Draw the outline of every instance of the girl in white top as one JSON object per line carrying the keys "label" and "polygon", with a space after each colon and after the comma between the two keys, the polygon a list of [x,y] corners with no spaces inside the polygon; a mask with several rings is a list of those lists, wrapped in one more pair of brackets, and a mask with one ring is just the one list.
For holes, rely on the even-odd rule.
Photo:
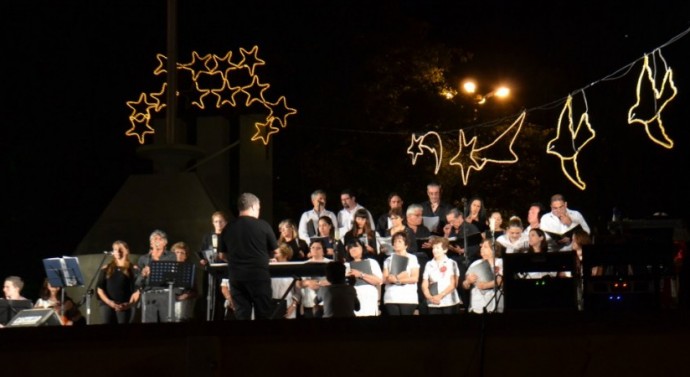
{"label": "girl in white top", "polygon": [[359,239],[355,239],[348,244],[346,248],[353,262],[361,262],[369,264],[370,274],[356,269],[351,262],[348,267],[348,276],[352,276],[358,280],[354,286],[360,303],[360,310],[355,312],[356,316],[379,316],[379,305],[380,289],[383,279],[381,268],[376,260],[370,258],[362,259],[364,247]]}
{"label": "girl in white top", "polygon": [[441,237],[435,237],[431,240],[433,260],[427,262],[424,271],[422,284],[421,288],[428,303],[428,310],[429,314],[454,314],[458,313],[459,304],[461,303],[457,290],[459,274],[459,269],[456,262],[447,257],[449,242],[447,238]]}
{"label": "girl in white top", "polygon": [[[300,301],[300,293],[295,284],[286,296],[284,300],[286,301],[287,311],[284,318],[291,319],[296,319],[296,314],[297,306]],[[290,286],[293,279],[289,277],[276,277],[271,278],[272,294],[272,299],[280,299]],[[284,262],[289,261],[292,256],[293,251],[287,244],[281,243],[275,253],[275,262]]]}
{"label": "girl in white top", "polygon": [[[475,313],[483,313],[485,308],[487,312],[503,312],[504,308],[502,294],[500,290],[502,283],[502,259],[498,258],[494,258],[490,240],[484,240],[481,244],[480,252],[482,259],[476,260],[469,266],[466,277],[462,284],[464,289],[471,289],[470,294],[470,306],[469,311]],[[496,275],[496,279],[480,279],[479,275],[473,272],[477,266],[482,263],[489,263],[490,267]],[[494,289],[496,283],[498,283],[498,289]],[[493,298],[497,294],[497,300]],[[498,301],[498,306],[496,305],[496,301]]]}
{"label": "girl in white top", "polygon": [[507,254],[524,252],[528,247],[528,236],[523,234],[523,228],[522,223],[519,217],[513,215],[510,219],[505,233],[497,238],[495,241],[505,248],[505,252]]}
{"label": "girl in white top", "polygon": [[[394,254],[388,257],[384,262],[383,275],[383,279],[385,283],[384,306],[388,315],[413,315],[418,303],[417,283],[419,278],[419,264],[415,255],[407,254],[408,240],[405,232],[399,232],[392,235],[392,241]],[[407,265],[404,271],[395,274],[391,273],[393,259],[396,255],[407,258]]]}

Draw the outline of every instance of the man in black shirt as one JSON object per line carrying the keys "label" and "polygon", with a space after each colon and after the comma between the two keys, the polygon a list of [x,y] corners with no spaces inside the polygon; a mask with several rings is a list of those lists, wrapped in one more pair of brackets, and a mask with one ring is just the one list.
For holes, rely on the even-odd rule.
{"label": "man in black shirt", "polygon": [[256,319],[269,319],[272,314],[272,299],[271,279],[268,264],[278,247],[275,235],[267,222],[259,219],[260,207],[260,201],[256,196],[250,193],[242,193],[238,200],[239,217],[223,230],[221,248],[226,254],[228,261],[228,269],[231,294],[235,307],[235,318],[239,320],[251,320],[252,308]]}

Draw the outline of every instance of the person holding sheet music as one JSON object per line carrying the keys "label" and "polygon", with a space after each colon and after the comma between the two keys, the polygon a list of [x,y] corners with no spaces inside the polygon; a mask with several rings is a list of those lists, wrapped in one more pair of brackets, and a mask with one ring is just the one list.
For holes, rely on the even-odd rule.
{"label": "person holding sheet music", "polygon": [[543,215],[540,221],[540,228],[550,236],[550,250],[555,251],[572,251],[572,232],[579,227],[590,235],[590,229],[584,218],[580,212],[569,209],[564,197],[560,194],[555,194],[550,198],[551,212]]}
{"label": "person holding sheet music", "polygon": [[[391,240],[392,235],[399,232],[406,232],[408,236],[408,240],[412,240],[415,239],[414,232],[410,228],[405,225],[403,218],[403,211],[399,208],[394,208],[389,211],[389,218],[392,226],[383,233],[383,239],[380,243],[380,251],[382,255],[390,255],[393,251]],[[384,260],[380,260],[381,264]]]}
{"label": "person holding sheet music", "polygon": [[322,190],[319,189],[314,191],[311,195],[311,200],[313,207],[313,209],[306,211],[301,215],[298,226],[298,237],[307,243],[310,243],[310,238],[318,235],[318,223],[321,217],[327,216],[331,221],[332,224],[337,224],[338,220],[335,214],[325,208],[326,204],[326,193]]}
{"label": "person holding sheet music", "polygon": [[[198,294],[198,289],[194,281],[194,286],[189,289],[184,289],[177,293],[176,291],[174,308],[175,314],[175,320],[178,322],[183,322],[192,320],[194,315],[194,308]],[[189,261],[190,251],[189,246],[184,242],[177,242],[171,247],[171,251],[175,254],[177,262],[188,263],[192,263]]]}
{"label": "person holding sheet music", "polygon": [[365,257],[372,258],[378,255],[377,238],[370,221],[368,211],[362,208],[361,208],[354,212],[351,228],[345,235],[343,240],[345,245],[349,244],[355,239],[360,239],[364,247]]}
{"label": "person holding sheet music", "polygon": [[[201,244],[201,251],[212,250],[214,253],[215,261],[225,261],[226,259],[224,253],[219,253],[218,250],[220,242],[220,238],[223,230],[227,225],[228,219],[225,213],[221,211],[216,211],[211,215],[212,224],[214,229],[213,232],[208,233],[203,236]],[[207,261],[203,258],[201,258],[201,264],[205,265]]]}
{"label": "person holding sheet music", "polygon": [[287,244],[292,250],[292,255],[290,261],[302,261],[308,258],[309,248],[306,242],[298,237],[298,233],[294,224],[291,219],[285,219],[280,222],[278,227],[280,235],[278,241],[279,244]]}
{"label": "person holding sheet music", "polygon": [[459,312],[459,306],[461,302],[457,289],[460,272],[458,264],[447,256],[449,242],[447,238],[443,237],[432,237],[431,243],[432,245],[433,259],[428,261],[424,270],[421,288],[428,305],[428,314],[455,314]]}
{"label": "person holding sheet music", "polygon": [[52,308],[59,316],[63,325],[67,326],[78,325],[76,326],[86,325],[86,320],[82,315],[79,309],[71,298],[67,295],[64,296],[64,302],[62,299],[62,287],[53,287],[47,278],[45,278],[39,293],[39,298],[34,305],[34,308],[44,308],[42,309]]}
{"label": "person holding sheet music", "polygon": [[322,216],[318,221],[318,232],[317,236],[310,239],[310,244],[316,240],[320,240],[323,242],[325,249],[325,256],[335,260],[337,249],[343,246],[338,244],[338,242],[335,238],[335,229],[334,224],[332,220],[329,216]]}
{"label": "person holding sheet music", "polygon": [[510,218],[505,234],[496,237],[496,243],[505,249],[505,254],[519,253],[527,251],[528,245],[528,236],[523,233],[522,221],[518,216],[514,216]]}
{"label": "person holding sheet music", "polygon": [[339,211],[337,215],[338,233],[336,234],[336,238],[342,239],[347,232],[352,228],[355,213],[360,209],[365,211],[369,220],[370,228],[373,229],[374,220],[370,212],[364,208],[364,207],[357,203],[354,193],[350,189],[346,189],[341,192],[341,202],[343,209]]}
{"label": "person holding sheet music", "polygon": [[[289,277],[272,277],[271,279],[272,299],[282,299],[286,301],[286,313],[284,317],[286,319],[295,319],[298,309],[298,305],[301,300],[301,294],[297,284],[293,285],[293,278]],[[274,253],[275,262],[288,262],[292,256],[293,250],[286,244],[282,242]]]}
{"label": "person holding sheet music", "polygon": [[435,224],[435,226],[427,227],[432,234],[441,235],[446,221],[446,216],[449,210],[453,208],[451,205],[441,200],[442,188],[440,184],[435,182],[432,182],[427,185],[427,195],[429,200],[422,203],[422,214],[424,223]]}
{"label": "person holding sheet music", "polygon": [[377,221],[376,226],[376,231],[378,235],[386,237],[391,235],[390,234],[386,235],[386,231],[390,229],[393,225],[392,220],[390,217],[391,212],[395,209],[399,210],[402,214],[403,208],[403,201],[401,196],[397,192],[393,192],[388,195],[388,211],[380,215]]}
{"label": "person holding sheet music", "polygon": [[[297,282],[297,287],[300,288],[301,296],[301,316],[305,318],[320,318],[323,314],[323,307],[316,299],[319,289],[328,282],[322,277],[303,277],[302,280]],[[324,253],[325,243],[320,239],[315,239],[310,246],[310,254],[311,256],[308,262],[313,263],[327,263],[331,261],[325,257]]]}
{"label": "person holding sheet music", "polygon": [[[449,211],[446,217],[447,223],[444,227],[443,232],[445,237],[453,241],[448,245],[451,252],[450,258],[461,264],[469,265],[475,260],[479,258],[479,245],[483,238],[482,234],[478,228],[473,224],[464,221],[464,217],[461,210],[454,208]],[[465,250],[465,237],[467,240],[467,250]],[[466,258],[466,263],[462,260]]]}
{"label": "person holding sheet music", "polygon": [[354,313],[357,316],[379,316],[379,307],[380,287],[383,281],[383,275],[380,267],[378,263],[372,259],[363,259],[363,253],[364,247],[359,239],[355,239],[346,245],[346,248],[350,257],[348,276],[352,276],[356,279],[355,288],[360,304],[360,309]]}
{"label": "person holding sheet music", "polygon": [[141,256],[137,263],[137,268],[140,273],[136,283],[142,292],[143,313],[142,320],[143,323],[153,323],[166,321],[168,317],[168,295],[167,290],[161,287],[158,288],[150,287],[149,282],[149,278],[151,274],[150,264],[154,261],[176,261],[176,257],[174,253],[166,249],[168,241],[167,234],[161,230],[156,229],[150,234],[150,249],[149,253]]}
{"label": "person holding sheet music", "polygon": [[140,297],[135,285],[136,273],[136,266],[131,263],[129,259],[130,252],[128,244],[120,240],[116,240],[112,246],[112,260],[107,264],[101,268],[97,288],[100,315],[104,324],[127,324],[132,322],[135,312],[134,308]]}
{"label": "person holding sheet music", "polygon": [[418,287],[419,271],[420,267],[417,258],[414,254],[408,252],[408,241],[406,232],[397,232],[392,237],[392,241],[394,253],[384,261],[383,274],[383,281],[385,282],[384,305],[387,314],[392,316],[405,315],[413,315],[419,303]]}
{"label": "person holding sheet music", "polygon": [[[478,313],[483,313],[486,308],[486,312],[502,312],[504,307],[503,302],[502,293],[500,289],[502,283],[503,267],[502,258],[495,258],[490,239],[481,242],[480,251],[481,259],[475,261],[469,266],[466,276],[462,283],[463,289],[470,290],[470,299],[469,312]],[[495,304],[498,299],[498,305]]]}

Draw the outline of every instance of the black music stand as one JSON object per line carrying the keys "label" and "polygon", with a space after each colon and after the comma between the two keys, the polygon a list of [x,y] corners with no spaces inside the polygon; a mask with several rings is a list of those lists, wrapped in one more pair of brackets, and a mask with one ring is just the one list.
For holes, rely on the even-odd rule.
{"label": "black music stand", "polygon": [[78,258],[74,257],[63,256],[62,258],[48,258],[43,260],[46,275],[51,286],[56,287],[61,287],[61,301],[60,316],[64,318],[64,307],[65,287],[84,286],[84,279],[79,267]]}
{"label": "black music stand", "polygon": [[190,289],[194,286],[195,272],[195,265],[191,263],[172,261],[151,261],[150,268],[149,285],[154,286],[163,287],[167,286],[168,290],[168,322],[175,322],[174,305],[174,288],[185,288]]}

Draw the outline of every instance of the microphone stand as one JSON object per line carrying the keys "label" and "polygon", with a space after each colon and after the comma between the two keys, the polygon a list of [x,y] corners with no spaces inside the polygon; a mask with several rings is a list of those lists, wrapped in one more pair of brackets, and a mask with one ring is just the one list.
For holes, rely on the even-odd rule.
{"label": "microphone stand", "polygon": [[91,306],[91,297],[94,292],[93,286],[95,282],[99,276],[101,271],[101,267],[102,267],[106,259],[110,252],[105,251],[103,256],[97,268],[96,272],[89,283],[80,303],[80,305],[86,304],[86,324],[88,325],[90,324]]}

